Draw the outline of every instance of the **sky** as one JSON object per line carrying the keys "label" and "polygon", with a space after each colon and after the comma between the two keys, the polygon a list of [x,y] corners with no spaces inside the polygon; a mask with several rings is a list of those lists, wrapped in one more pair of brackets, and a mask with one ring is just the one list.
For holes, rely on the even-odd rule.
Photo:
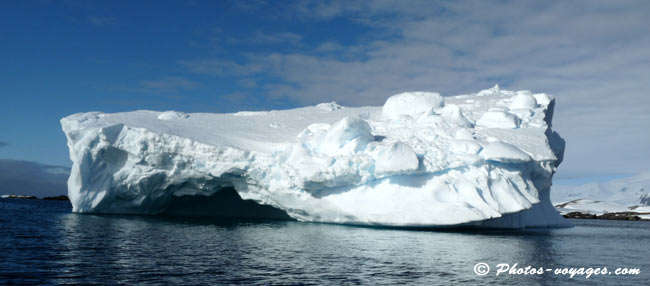
{"label": "sky", "polygon": [[504,89],[551,93],[557,100],[553,127],[567,140],[565,159],[555,178],[568,180],[609,177],[650,171],[650,17],[650,1],[219,1],[26,1],[0,1],[0,158],[28,161],[48,166],[70,166],[66,141],[59,124],[61,118],[74,113],[92,111],[117,112],[143,109],[194,112],[227,112],[292,108],[333,101],[346,106],[381,105],[392,94],[414,90],[434,91],[449,95],[473,93],[499,84]]}

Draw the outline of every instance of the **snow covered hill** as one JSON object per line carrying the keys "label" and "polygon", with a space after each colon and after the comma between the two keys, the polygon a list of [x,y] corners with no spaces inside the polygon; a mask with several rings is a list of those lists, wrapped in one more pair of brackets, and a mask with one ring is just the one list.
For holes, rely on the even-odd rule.
{"label": "snow covered hill", "polygon": [[353,224],[403,226],[440,226],[463,225],[516,228],[531,226],[562,226],[567,224],[550,203],[549,194],[552,176],[563,157],[564,141],[551,128],[554,100],[550,95],[501,90],[497,86],[474,94],[446,97],[431,92],[411,92],[394,95],[381,107],[349,108],[330,103],[290,110],[223,114],[141,111],[111,114],[96,112],[75,114],[60,120],[68,141],[73,168],[68,184],[70,198],[75,212],[157,214],[176,208],[180,199],[209,197],[225,189],[234,189],[241,198],[279,209],[297,220]]}
{"label": "snow covered hill", "polygon": [[[632,211],[642,213],[650,213],[650,172],[638,174],[634,176],[612,180],[605,182],[594,182],[577,186],[567,185],[555,185],[551,194],[552,203],[557,206],[560,211],[564,213],[575,211],[594,214],[599,214],[613,212],[627,212]],[[650,218],[650,214],[641,217]]]}

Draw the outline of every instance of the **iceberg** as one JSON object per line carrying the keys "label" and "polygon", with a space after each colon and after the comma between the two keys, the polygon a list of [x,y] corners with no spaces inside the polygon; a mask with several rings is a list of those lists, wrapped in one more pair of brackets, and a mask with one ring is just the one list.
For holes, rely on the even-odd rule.
{"label": "iceberg", "polygon": [[[74,213],[148,214],[228,214],[250,216],[281,213],[300,221],[402,227],[452,227],[459,226],[500,228],[549,227],[567,226],[568,222],[561,217],[550,202],[552,177],[562,160],[565,142],[551,127],[554,98],[542,93],[503,90],[497,86],[474,94],[444,97],[434,92],[406,92],[389,97],[382,107],[344,107],[332,102],[309,107],[278,111],[241,112],[226,114],[138,111],[111,114],[92,112],[71,115],[61,120],[73,164],[68,183],[68,190]],[[206,201],[217,202],[209,206],[194,206]],[[246,201],[242,207],[234,206],[236,200]]]}

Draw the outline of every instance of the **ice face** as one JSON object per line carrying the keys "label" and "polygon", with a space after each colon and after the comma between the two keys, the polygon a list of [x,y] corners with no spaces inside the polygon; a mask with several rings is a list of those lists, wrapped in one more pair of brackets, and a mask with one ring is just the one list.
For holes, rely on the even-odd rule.
{"label": "ice face", "polygon": [[[218,202],[222,190],[235,190],[239,198],[276,208],[297,220],[352,224],[429,227],[463,225],[510,228],[533,226],[562,226],[567,224],[550,205],[549,194],[552,176],[560,162],[564,151],[564,142],[550,127],[554,99],[546,94],[533,94],[527,91],[513,92],[495,87],[475,94],[443,98],[438,93],[420,92],[403,93],[390,97],[382,107],[350,108],[331,103],[291,110],[218,114],[142,111],[111,114],[96,112],[71,115],[60,120],[68,141],[73,168],[68,182],[69,194],[75,212],[152,214],[171,213],[182,204],[185,210],[192,210],[187,204],[203,196]],[[243,212],[261,213],[253,209],[239,209]],[[224,208],[224,204],[214,204],[213,208]],[[202,214],[211,208],[202,207]]]}

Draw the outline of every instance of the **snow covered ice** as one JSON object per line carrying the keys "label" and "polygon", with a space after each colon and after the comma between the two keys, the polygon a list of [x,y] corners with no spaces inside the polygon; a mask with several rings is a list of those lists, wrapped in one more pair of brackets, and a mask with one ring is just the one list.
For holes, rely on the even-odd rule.
{"label": "snow covered ice", "polygon": [[637,212],[641,218],[650,219],[650,173],[647,172],[628,177],[614,179],[604,182],[591,182],[580,185],[558,185],[553,187],[553,191],[551,196],[551,200],[561,213],[578,212],[601,215],[605,213],[620,212]]}
{"label": "snow covered ice", "polygon": [[175,208],[180,200],[212,197],[225,190],[235,190],[241,198],[279,209],[297,220],[335,223],[413,227],[466,226],[509,228],[563,226],[568,225],[551,204],[549,197],[552,176],[563,158],[564,140],[550,128],[555,100],[546,94],[502,90],[496,87],[473,94],[445,97],[429,92],[408,92],[391,96],[382,107],[343,107],[333,102],[289,110],[220,114],[142,111],[108,114],[97,112],[75,114],[62,119],[61,124],[67,137],[73,168],[68,182],[69,194],[75,212],[100,213],[160,214]]}

